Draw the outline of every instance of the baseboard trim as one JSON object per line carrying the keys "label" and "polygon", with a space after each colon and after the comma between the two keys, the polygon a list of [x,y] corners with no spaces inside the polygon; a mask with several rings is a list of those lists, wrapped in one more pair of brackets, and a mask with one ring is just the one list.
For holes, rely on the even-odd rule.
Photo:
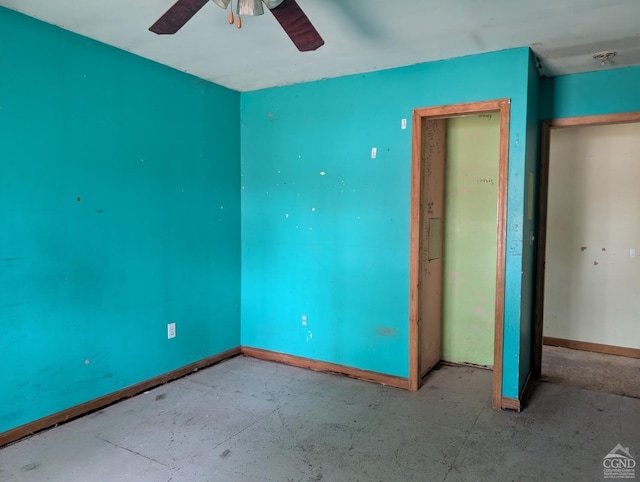
{"label": "baseboard trim", "polygon": [[506,410],[518,412],[522,411],[531,394],[532,388],[532,383],[531,372],[529,372],[526,379],[522,389],[519,394],[519,398],[502,397],[501,408],[502,410]]}
{"label": "baseboard trim", "polygon": [[511,411],[520,412],[522,408],[521,400],[517,398],[502,397],[501,402],[501,410],[507,410]]}
{"label": "baseboard trim", "polygon": [[210,366],[232,357],[239,355],[241,351],[240,346],[198,361],[177,369],[103,396],[75,406],[37,420],[15,428],[0,434],[0,447],[16,441],[35,433],[106,407],[121,400],[135,396],[143,392],[177,379],[181,378],[193,372]]}
{"label": "baseboard trim", "polygon": [[550,337],[545,336],[543,339],[543,344],[546,345],[579,350],[627,357],[632,358],[640,358],[640,349],[616,346],[594,343]]}
{"label": "baseboard trim", "polygon": [[[106,407],[117,402],[137,395],[143,392],[185,376],[193,372],[213,365],[229,358],[242,354],[254,358],[322,372],[335,373],[362,380],[403,389],[410,389],[409,379],[355,368],[272,351],[249,347],[237,347],[226,351],[117,391],[15,428],[0,434],[0,447],[14,442],[38,432]],[[531,384],[531,377],[529,373],[522,391],[521,399],[502,397],[501,409],[520,412],[523,406],[522,402],[529,396]],[[544,343],[549,344],[545,336]]]}
{"label": "baseboard trim", "polygon": [[296,356],[266,350],[243,346],[241,350],[244,355],[263,360],[281,363],[301,368],[311,369],[315,371],[336,373],[362,380],[372,382],[404,389],[409,389],[409,381],[408,379],[350,367],[342,365]]}

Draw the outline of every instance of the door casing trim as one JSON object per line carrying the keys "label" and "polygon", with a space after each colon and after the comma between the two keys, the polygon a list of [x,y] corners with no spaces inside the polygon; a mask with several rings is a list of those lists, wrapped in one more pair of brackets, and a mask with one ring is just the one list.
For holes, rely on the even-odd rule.
{"label": "door casing trim", "polygon": [[510,100],[506,99],[493,100],[414,109],[412,123],[412,161],[411,174],[409,279],[410,283],[409,296],[409,388],[416,391],[420,386],[419,367],[419,291],[418,286],[420,274],[419,263],[420,236],[421,160],[421,143],[422,139],[420,128],[424,118],[439,119],[496,112],[500,113],[499,163],[498,172],[496,284],[496,286],[492,402],[493,408],[502,408],[502,379],[504,320],[507,200],[509,140]]}
{"label": "door casing trim", "polygon": [[534,326],[532,360],[532,377],[538,380],[541,376],[543,337],[543,325],[545,278],[545,269],[547,226],[548,186],[549,180],[550,142],[551,129],[586,126],[631,123],[640,122],[640,111],[622,113],[575,117],[555,118],[541,121],[540,158],[540,169],[538,199],[538,218],[535,291],[534,302]]}

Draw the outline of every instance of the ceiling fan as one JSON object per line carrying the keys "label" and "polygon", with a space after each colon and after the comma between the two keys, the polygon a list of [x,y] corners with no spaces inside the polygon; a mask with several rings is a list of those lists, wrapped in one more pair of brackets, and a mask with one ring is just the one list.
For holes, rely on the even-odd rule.
{"label": "ceiling fan", "polygon": [[[237,27],[241,26],[240,15],[263,15],[262,2],[268,8],[298,49],[302,52],[315,50],[324,45],[324,41],[295,0],[237,0],[237,12],[238,16]],[[206,4],[209,0],[179,0],[148,29],[157,34],[174,34],[183,26]],[[210,0],[221,8],[226,9],[231,0]],[[230,24],[234,22],[232,11],[229,17]]]}

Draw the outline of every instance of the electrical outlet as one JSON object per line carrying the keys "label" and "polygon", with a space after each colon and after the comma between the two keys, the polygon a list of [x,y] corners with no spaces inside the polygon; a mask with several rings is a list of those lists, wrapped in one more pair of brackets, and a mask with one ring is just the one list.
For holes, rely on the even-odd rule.
{"label": "electrical outlet", "polygon": [[176,337],[176,324],[174,321],[173,323],[169,323],[167,326],[167,333],[168,339],[171,339]]}

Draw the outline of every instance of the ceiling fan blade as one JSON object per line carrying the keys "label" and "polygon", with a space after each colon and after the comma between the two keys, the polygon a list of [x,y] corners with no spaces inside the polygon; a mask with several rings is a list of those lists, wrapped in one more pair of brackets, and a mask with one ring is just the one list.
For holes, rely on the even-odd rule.
{"label": "ceiling fan blade", "polygon": [[297,48],[302,52],[315,50],[324,45],[324,41],[319,34],[306,15],[299,6],[295,0],[284,0],[280,5],[270,10]]}
{"label": "ceiling fan blade", "polygon": [[148,29],[152,32],[159,34],[174,34],[209,1],[207,0],[179,0],[174,4]]}

